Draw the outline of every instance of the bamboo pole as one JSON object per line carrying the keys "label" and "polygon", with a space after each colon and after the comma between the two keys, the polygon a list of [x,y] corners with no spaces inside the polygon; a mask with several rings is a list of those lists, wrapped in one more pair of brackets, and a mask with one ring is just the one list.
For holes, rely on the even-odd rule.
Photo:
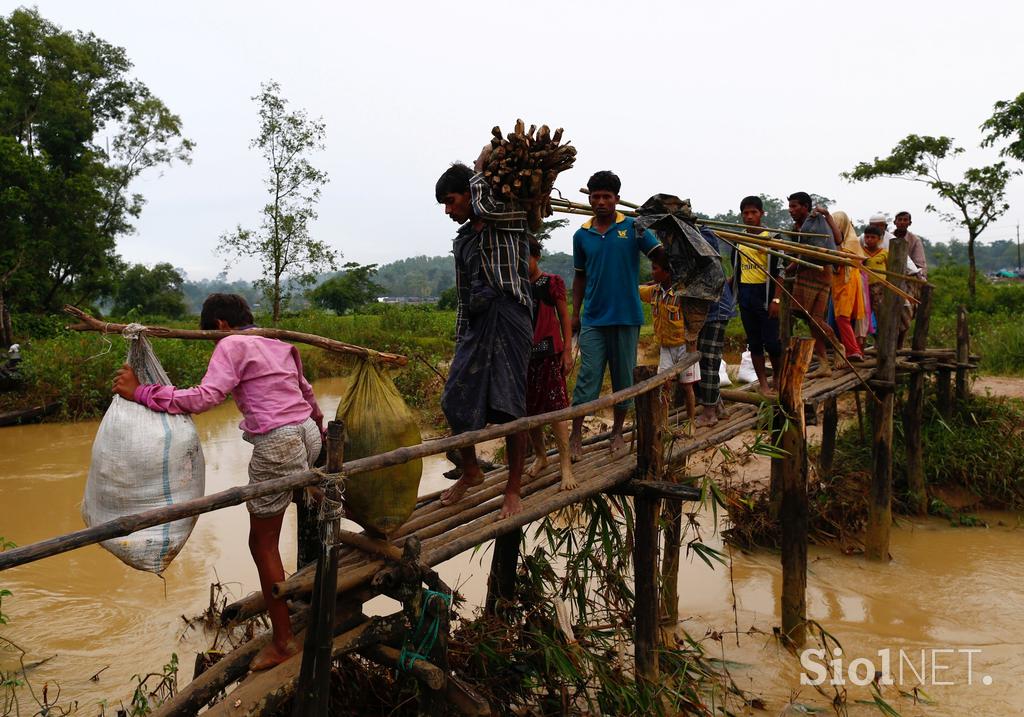
{"label": "bamboo pole", "polygon": [[822,434],[818,464],[819,478],[825,478],[831,475],[833,466],[836,446],[838,423],[838,413],[837,398],[833,396],[824,400],[824,406],[822,424]]}
{"label": "bamboo pole", "polygon": [[[925,371],[918,371],[911,375],[909,382],[908,397],[905,407],[904,430],[906,449],[907,480],[911,507],[918,515],[926,515],[928,504],[924,470],[924,455],[922,426],[924,419],[925,389],[926,380]],[[921,302],[917,311],[911,345],[912,351],[923,353],[926,349],[933,290],[931,285],[922,286],[920,297]]]}
{"label": "bamboo pole", "polygon": [[[865,540],[865,554],[868,559],[885,562],[889,556],[890,534],[892,518],[892,448],[897,342],[900,318],[899,303],[894,295],[886,294],[879,314],[878,347],[878,366],[875,372],[875,387],[877,398],[872,407],[874,440],[873,445],[873,473],[870,485],[868,515]],[[894,271],[906,265],[907,243],[904,238],[894,237],[890,242],[888,264],[889,269]]]}
{"label": "bamboo pole", "polygon": [[[408,358],[401,355],[386,353],[311,334],[281,329],[257,328],[240,331],[215,331],[178,329],[155,326],[146,326],[142,333],[150,337],[187,339],[192,340],[215,340],[238,334],[259,336],[308,344],[336,353],[356,355],[366,359],[402,366],[408,364]],[[68,329],[78,331],[94,331],[102,333],[122,333],[129,325],[106,322],[100,320],[71,305],[64,305],[65,312],[80,319],[81,323],[70,325]]]}
{"label": "bamboo pole", "polygon": [[781,618],[783,635],[798,649],[806,642],[806,593],[808,528],[807,459],[802,384],[813,354],[814,340],[792,338],[789,342],[782,362],[783,368],[779,383],[779,407],[787,419],[785,428],[780,430],[780,447],[785,453],[782,464],[780,509],[782,577]]}

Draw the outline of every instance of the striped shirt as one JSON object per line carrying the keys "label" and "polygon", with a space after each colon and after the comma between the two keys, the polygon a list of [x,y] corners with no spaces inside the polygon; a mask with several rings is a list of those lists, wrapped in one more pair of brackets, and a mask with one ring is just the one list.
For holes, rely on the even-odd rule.
{"label": "striped shirt", "polygon": [[[529,245],[525,225],[526,213],[512,208],[494,197],[481,172],[470,179],[470,187],[473,218],[459,229],[453,245],[456,269],[456,286],[458,297],[456,325],[456,341],[461,339],[468,328],[469,318],[468,309],[473,288],[486,285],[498,293],[504,293],[528,308],[532,307],[529,273]],[[473,229],[475,219],[482,219],[484,223],[480,230]]]}

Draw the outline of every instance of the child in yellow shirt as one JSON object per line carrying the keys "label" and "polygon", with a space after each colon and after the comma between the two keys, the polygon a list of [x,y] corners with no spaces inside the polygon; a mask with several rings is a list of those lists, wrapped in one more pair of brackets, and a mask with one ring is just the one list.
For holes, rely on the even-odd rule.
{"label": "child in yellow shirt", "polygon": [[871,308],[875,316],[875,326],[877,327],[878,314],[881,310],[884,293],[883,285],[877,275],[886,270],[888,259],[888,250],[882,247],[882,232],[878,227],[870,225],[864,230],[863,241],[863,246],[866,257],[864,261],[864,267],[877,274],[868,273],[869,289]]}
{"label": "child in yellow shirt", "polygon": [[[672,273],[666,259],[652,258],[652,277],[655,283],[640,285],[639,290],[641,301],[652,304],[654,333],[660,347],[659,372],[664,371],[680,360],[686,352],[685,335],[681,298],[672,287]],[[684,391],[688,418],[693,421],[696,409],[695,384],[701,380],[699,361],[688,368],[678,377]]]}

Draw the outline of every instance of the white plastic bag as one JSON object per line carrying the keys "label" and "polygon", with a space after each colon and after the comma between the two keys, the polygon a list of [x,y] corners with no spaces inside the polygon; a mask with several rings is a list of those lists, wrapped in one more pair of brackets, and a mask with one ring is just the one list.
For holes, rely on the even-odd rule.
{"label": "white plastic bag", "polygon": [[[125,516],[202,497],[205,490],[205,462],[197,432],[190,416],[154,412],[142,405],[115,395],[102,420],[93,443],[91,464],[82,505],[82,519],[90,526]],[[131,567],[160,574],[183,547],[198,518],[192,517],[141,530],[124,537],[103,541],[102,546]],[[130,343],[128,361],[142,383],[170,384],[169,380],[147,340],[136,331],[134,337],[126,330]]]}
{"label": "white plastic bag", "polygon": [[719,371],[720,387],[726,387],[732,385],[732,382],[728,375],[727,369],[727,365],[724,359],[721,359],[720,362]]}
{"label": "white plastic bag", "polygon": [[742,384],[756,382],[758,378],[751,359],[751,355],[749,350],[743,352],[737,376],[738,382]]}

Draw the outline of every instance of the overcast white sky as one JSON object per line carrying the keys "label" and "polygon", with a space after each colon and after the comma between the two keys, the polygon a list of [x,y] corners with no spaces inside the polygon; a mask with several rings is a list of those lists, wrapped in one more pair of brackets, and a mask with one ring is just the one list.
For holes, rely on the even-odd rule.
{"label": "overcast white sky", "polygon": [[[343,252],[345,260],[382,263],[415,254],[446,254],[455,228],[432,198],[435,179],[452,160],[472,161],[495,123],[508,130],[516,118],[562,127],[579,151],[577,163],[557,184],[572,199],[593,171],[612,168],[623,180],[622,197],[638,202],[659,191],[691,198],[695,209],[713,214],[736,207],[743,196],[762,192],[779,196],[801,190],[829,196],[855,219],[906,209],[914,214],[914,230],[934,240],[947,240],[955,231],[923,211],[932,198],[928,188],[891,179],[850,186],[837,176],[857,163],[884,154],[907,133],[951,135],[968,147],[971,164],[990,162],[994,154],[977,149],[980,125],[996,102],[1024,91],[1024,56],[1019,45],[1024,6],[1005,2],[707,2],[446,2],[301,2],[38,0],[40,13],[67,29],[84,29],[127,49],[137,76],[183,119],[185,134],[197,143],[192,164],[145,176],[134,187],[148,198],[136,235],[123,238],[118,249],[127,260],[150,264],[168,260],[194,279],[215,276],[224,264],[212,251],[218,236],[238,223],[255,227],[264,198],[261,158],[248,147],[257,127],[253,97],[262,81],[276,78],[292,105],[325,118],[328,148],[313,161],[330,173],[313,232]],[[1019,178],[1010,190],[1011,211],[984,235],[985,240],[1011,238],[1024,209]],[[229,278],[256,278],[256,265],[235,264]],[[571,251],[570,229],[552,239],[550,250]],[[3,1],[5,14],[19,5]]]}

